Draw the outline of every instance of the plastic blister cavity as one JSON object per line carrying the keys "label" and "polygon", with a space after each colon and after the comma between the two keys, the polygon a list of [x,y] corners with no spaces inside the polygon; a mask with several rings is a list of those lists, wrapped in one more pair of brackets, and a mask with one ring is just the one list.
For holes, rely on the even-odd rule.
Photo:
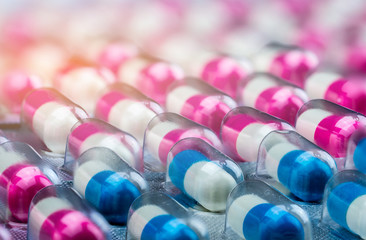
{"label": "plastic blister cavity", "polygon": [[303,201],[321,201],[323,198],[324,189],[327,182],[337,171],[335,160],[329,154],[294,131],[273,131],[266,136],[260,145],[257,166],[257,176],[264,178],[270,176],[272,180],[282,184],[286,188],[297,198]]}
{"label": "plastic blister cavity", "polygon": [[96,102],[98,98],[104,89],[110,84],[117,82],[112,72],[104,68],[82,67],[77,68],[73,68],[59,75],[54,83],[54,87],[58,89],[67,97],[84,108],[90,115],[94,114]]}
{"label": "plastic blister cavity", "polygon": [[131,206],[129,213],[127,229],[127,240],[138,239],[144,240],[151,239],[174,239],[201,240],[208,239],[208,233],[205,225],[196,218],[190,215],[187,209],[182,206],[167,195],[158,192],[156,193],[148,193],[144,194],[135,200]]}
{"label": "plastic blister cavity", "polygon": [[332,72],[316,72],[307,79],[305,83],[305,89],[311,99],[324,99],[336,103],[340,105],[361,113],[365,115],[366,113],[366,107],[365,103],[366,95],[365,87],[366,85],[364,80],[360,79],[346,78],[336,73]]}
{"label": "plastic blister cavity", "polygon": [[296,114],[303,104],[308,101],[308,97],[304,90],[281,79],[273,75],[266,73],[255,73],[242,81],[238,90],[238,100],[241,105],[252,107],[284,120],[293,125],[295,124]]}
{"label": "plastic blister cavity", "polygon": [[141,144],[143,143],[144,133],[147,126],[151,119],[163,111],[162,107],[154,101],[148,98],[136,89],[124,83],[117,83],[110,86],[102,95],[97,102],[95,116],[134,136]]}
{"label": "plastic blister cavity", "polygon": [[182,82],[184,75],[183,69],[179,66],[175,64],[171,63],[145,56],[141,56],[132,58],[123,63],[119,68],[118,73],[119,80],[132,86],[136,88],[159,103],[164,105],[166,100],[166,96],[168,89],[170,85],[176,82]]}
{"label": "plastic blister cavity", "polygon": [[164,113],[158,115],[151,120],[146,130],[143,149],[144,153],[144,163],[146,167],[154,171],[165,171],[168,154],[172,147],[180,140],[187,138],[193,137],[202,139],[218,149],[222,149],[221,142],[214,132],[207,128],[183,117],[177,114],[171,113]]}
{"label": "plastic blister cavity", "polygon": [[249,107],[237,107],[228,113],[223,120],[221,128],[221,138],[225,151],[233,160],[242,162],[245,161],[252,162],[257,161],[258,152],[260,144],[264,137],[269,133],[275,130],[292,130],[293,128],[286,122],[265,113]]}
{"label": "plastic blister cavity", "polygon": [[132,168],[116,154],[112,151],[106,148],[100,148],[96,147],[90,149],[85,152],[77,159],[73,177],[73,187],[111,223],[121,225],[126,224],[128,211],[131,204],[137,197],[147,190],[147,184],[143,177],[138,172]]}
{"label": "plastic blister cavity", "polygon": [[174,188],[176,188],[187,197],[194,200],[206,209],[210,211],[219,212],[225,210],[227,198],[232,189],[240,182],[244,180],[243,172],[238,165],[225,155],[217,150],[209,144],[201,139],[195,138],[187,138],[178,142],[173,146],[168,155],[166,179],[166,188],[175,193]]}
{"label": "plastic blister cavity", "polygon": [[344,169],[344,162],[346,155],[348,142],[352,134],[357,130],[366,126],[366,117],[358,113],[325,100],[316,99],[318,100],[312,100],[307,103],[299,110],[296,122],[296,130],[302,135],[309,140],[325,150],[335,158],[339,170]]}
{"label": "plastic blister cavity", "polygon": [[322,223],[326,224],[340,233],[345,229],[359,236],[363,239],[366,239],[366,223],[365,219],[366,213],[366,178],[364,174],[354,170],[345,170],[335,175],[327,184],[324,196],[323,207]]}
{"label": "plastic blister cavity", "polygon": [[230,194],[227,203],[226,217],[225,224],[225,229],[224,233],[228,239],[244,239],[249,240],[272,239],[281,239],[312,240],[311,223],[307,214],[304,210],[284,196],[263,182],[255,180],[241,182]]}
{"label": "plastic blister cavity", "polygon": [[2,207],[0,211],[6,221],[17,223],[26,223],[28,219],[28,210],[32,199],[36,193],[45,187],[59,182],[58,176],[55,171],[46,165],[36,151],[28,145],[24,143],[8,141],[0,145],[0,157],[1,161],[0,170],[0,188],[1,196],[0,200],[5,207]]}
{"label": "plastic blister cavity", "polygon": [[100,240],[111,239],[108,232],[109,225],[101,215],[93,209],[71,188],[58,185],[54,185],[45,188],[34,197],[29,208],[28,237],[29,240],[64,239],[76,240],[81,239]]}
{"label": "plastic blister cavity", "polygon": [[69,134],[67,144],[67,149],[65,157],[65,167],[68,169],[72,169],[76,158],[78,158],[86,151],[95,147],[107,148],[115,153],[130,166],[140,171],[143,171],[142,148],[138,141],[134,137],[127,133],[122,131],[107,123],[97,119],[90,118],[88,119],[83,119],[76,123]]}
{"label": "plastic blister cavity", "polygon": [[253,63],[255,71],[268,72],[294,84],[300,87],[303,87],[305,81],[308,76],[316,70],[319,64],[319,60],[314,53],[296,46],[286,45],[281,44],[277,43],[269,43],[255,55],[253,59]]}
{"label": "plastic blister cavity", "polygon": [[49,150],[55,153],[64,154],[68,134],[75,123],[81,119],[87,118],[88,115],[82,108],[75,104],[55,90],[46,88],[42,88],[31,91],[23,101],[22,110],[22,122],[26,125],[43,141]]}
{"label": "plastic blister cavity", "polygon": [[167,95],[166,107],[168,111],[177,113],[209,128],[219,135],[222,120],[229,111],[237,106],[236,102],[232,98],[216,89],[204,82],[194,78],[186,78],[184,83],[176,84],[171,87]]}

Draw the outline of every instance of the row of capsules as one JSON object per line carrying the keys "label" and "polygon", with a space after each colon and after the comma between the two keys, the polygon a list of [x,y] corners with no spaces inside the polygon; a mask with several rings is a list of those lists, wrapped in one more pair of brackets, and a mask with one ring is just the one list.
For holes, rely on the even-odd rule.
{"label": "row of capsules", "polygon": [[[296,129],[310,140],[330,152],[333,157],[336,158],[338,167],[343,170],[344,164],[339,158],[339,154],[344,156],[344,149],[346,149],[351,135],[355,136],[349,141],[352,146],[348,148],[350,153],[347,168],[354,168],[354,159],[358,158],[358,164],[360,165],[362,153],[360,145],[355,151],[357,144],[363,138],[361,133],[353,135],[355,130],[363,129],[362,118],[353,115],[354,121],[350,121],[351,125],[349,131],[339,132],[337,129],[341,130],[337,125],[346,125],[347,119],[354,113],[341,110],[341,107],[338,111],[336,105],[327,117],[333,114],[340,115],[336,121],[330,123],[327,129],[331,136],[327,138],[324,144],[320,144],[310,137],[303,131],[299,130],[305,125],[304,129],[308,129],[305,124],[298,124],[300,117],[296,118],[300,108],[303,107],[302,112],[308,105],[317,104],[315,100],[303,106],[307,99],[305,92],[296,87],[282,82],[275,77],[267,74],[256,74],[244,83],[243,92],[239,92],[239,101],[246,102],[253,106],[286,120],[294,126],[296,122]],[[307,153],[304,149],[309,150],[310,147],[293,140],[296,144],[295,145],[286,143],[279,145],[272,149],[272,153],[265,157],[266,160],[258,160],[257,173],[265,172],[288,188],[291,193],[303,200],[308,201],[318,201],[322,199],[325,185],[329,179],[336,171],[336,165],[333,159],[329,155],[316,153],[315,156]],[[188,85],[195,85],[189,82],[183,86],[181,91],[175,90],[183,84],[178,84],[167,94],[167,109],[171,109],[189,118],[207,126],[214,130],[215,128],[206,123],[216,118],[220,122],[220,116],[215,115],[217,112],[224,116],[222,105],[226,105],[224,100],[221,106],[207,100],[202,105],[202,88],[198,87],[192,87]],[[290,75],[287,78],[295,82],[295,84],[301,87],[308,83],[307,76],[314,70],[317,63],[315,56],[296,48],[289,48],[289,50],[276,59],[273,64],[278,60],[282,66],[273,68],[276,69],[289,65],[288,69],[282,71],[294,71],[295,78]],[[282,167],[288,171],[291,157],[296,159],[291,167],[295,166],[299,167],[301,174],[297,173],[293,175],[289,173],[284,174],[279,171]],[[273,142],[280,140],[276,137],[268,136],[268,140],[264,141],[264,145],[270,142],[263,152],[267,152],[269,148],[272,148]],[[298,65],[310,65],[312,69],[302,68],[291,69],[291,62],[294,57],[295,61],[299,61]],[[210,109],[212,103],[214,111],[206,115],[206,122],[202,121],[202,117],[195,118],[195,115],[204,115],[207,108]],[[345,100],[354,100],[360,102],[363,96],[362,90],[356,93],[358,97],[349,97]],[[280,47],[276,46],[270,46],[273,53],[278,54]],[[356,87],[358,84],[342,81],[341,84],[350,85]],[[307,163],[301,168],[298,164],[306,159]],[[273,159],[277,159],[277,164],[270,163]],[[263,66],[263,60],[259,60],[259,65]],[[293,178],[296,174],[300,177],[297,180]],[[318,177],[317,179],[309,179],[314,175]],[[347,98],[346,93],[339,97]],[[290,138],[296,139],[301,136],[291,137],[289,133]],[[251,151],[241,150],[246,154]],[[172,97],[168,94],[176,92]],[[362,235],[358,229],[356,233]],[[313,119],[310,119],[310,124],[312,124]],[[168,99],[173,97],[175,101]],[[228,113],[230,107],[226,107]],[[268,59],[268,55],[263,57]],[[169,101],[174,103],[169,105]],[[196,113],[191,111],[196,109]],[[307,142],[303,138],[302,142]],[[284,160],[282,164],[278,163]],[[300,56],[303,52],[304,56]],[[270,105],[274,102],[274,106]],[[329,104],[325,102],[321,104]]]}
{"label": "row of capsules", "polygon": [[[156,153],[160,153],[159,157],[164,167],[168,159],[169,146],[176,144],[177,140],[191,136],[196,137],[192,140],[187,140],[188,144],[183,140],[179,146],[183,146],[184,150],[180,149],[178,153],[183,156],[188,153],[193,156],[192,162],[181,165],[185,159],[184,157],[173,158],[172,163],[169,164],[168,177],[176,185],[181,186],[180,190],[190,196],[203,206],[213,211],[224,211],[227,197],[230,192],[243,178],[241,171],[235,164],[230,164],[226,158],[219,162],[225,162],[224,166],[228,166],[223,170],[220,166],[222,165],[209,161],[215,157],[206,157],[198,151],[192,150],[196,146],[205,146],[204,142],[197,144],[197,137],[201,137],[206,141],[216,142],[217,147],[219,143],[218,139],[213,132],[176,115],[172,114],[166,114],[162,116],[157,116],[156,124],[152,123],[154,131],[149,132],[146,139],[159,140],[160,131],[156,131],[156,125],[165,128],[167,124],[171,126],[166,138],[164,144],[158,146]],[[117,194],[113,194],[115,208],[110,212],[112,201],[106,203],[108,193],[118,193],[126,189],[114,189],[110,192],[101,190],[103,185],[120,179],[108,178],[114,174],[109,170],[115,168],[117,164],[110,164],[97,159],[113,159],[113,157],[102,158],[109,154],[102,153],[102,149],[92,149],[85,156],[81,155],[76,164],[74,175],[74,186],[80,193],[112,222],[122,224],[126,219],[126,209],[125,207],[115,203],[121,200],[121,195]],[[86,121],[81,124],[76,126],[69,136],[68,146],[71,155],[78,156],[82,151],[91,147],[95,147],[97,141],[105,139],[99,128],[87,121]],[[126,194],[122,196],[128,206],[128,200],[132,201],[139,194],[139,190],[132,184],[122,187],[121,185],[115,186],[119,188],[130,188],[131,195]],[[198,176],[194,183],[184,187],[185,175],[189,175],[193,174]],[[209,175],[212,180],[197,189],[196,185]],[[207,175],[204,170],[207,166],[217,173],[219,177],[212,173]],[[50,90],[41,90],[30,93],[26,103],[32,95],[38,92],[50,92]],[[211,146],[207,145],[207,155],[214,150]],[[96,186],[99,186],[100,192],[95,192]],[[220,189],[216,190],[215,186],[220,183]],[[106,145],[109,147],[113,144],[113,140]],[[215,197],[211,196],[207,197],[206,194],[215,194]],[[185,170],[182,175],[180,167]],[[69,127],[67,125],[63,131]],[[122,158],[126,159],[125,154]],[[159,141],[150,141],[154,143]],[[153,133],[155,132],[155,139]],[[42,105],[36,107],[42,107]]]}
{"label": "row of capsules", "polygon": [[[228,107],[226,108],[226,111],[230,110],[230,107]],[[224,112],[223,114],[221,114],[221,116],[224,116],[226,112]],[[211,128],[214,128],[212,126],[209,125]],[[164,159],[165,157],[162,157],[162,159]],[[210,102],[206,100],[206,102]],[[173,106],[174,106],[174,102],[173,102]],[[194,104],[191,105],[194,106]],[[165,160],[162,160],[162,161],[165,161]],[[205,105],[202,105],[205,106]],[[157,151],[158,152],[159,150]],[[206,116],[208,116],[206,115]],[[207,117],[206,118],[207,119]],[[220,120],[219,121],[220,122]],[[216,127],[216,128],[218,128]],[[169,148],[168,149],[169,150]],[[188,91],[189,92],[189,91]],[[169,95],[168,96],[169,96]],[[179,111],[178,111],[179,112]],[[199,112],[199,111],[198,111]],[[202,118],[201,118],[202,119]],[[197,120],[196,120],[197,121]],[[217,125],[216,125],[217,126]]]}
{"label": "row of capsules", "polygon": [[[52,165],[47,162],[28,144],[21,142],[9,140],[2,131],[1,134],[0,156],[1,160],[1,221],[3,224],[1,229],[0,238],[6,240],[17,239],[22,236],[26,235],[28,239],[55,239],[59,238],[64,239],[108,239],[108,225],[104,219],[94,210],[83,201],[75,191],[63,184],[57,171]],[[23,231],[27,228],[27,234]]]}
{"label": "row of capsules", "polygon": [[[319,200],[319,196],[322,196],[322,190],[324,189],[324,185],[329,177],[329,169],[327,169],[326,165],[325,167],[323,166],[324,167],[323,172],[324,170],[324,176],[321,176],[319,179],[322,183],[318,190],[318,193],[313,195],[313,196],[308,195],[307,197],[310,199],[312,198],[316,199],[317,197]],[[290,176],[287,176],[288,179],[283,180],[283,177],[281,177],[282,178],[282,182],[287,182],[287,185],[289,185],[292,179],[291,180]],[[200,91],[193,92],[194,93],[189,96],[184,98],[184,99],[188,99],[193,96],[196,94],[193,94],[198,92]],[[280,178],[280,177],[276,176],[276,173],[275,173],[271,175],[275,178]],[[175,106],[178,105],[177,103],[173,102],[172,106],[174,106],[173,108],[173,110]],[[159,156],[160,159],[165,159],[163,160],[163,164],[165,160],[166,162],[164,155],[163,157]],[[293,115],[292,118],[294,118],[294,112],[295,112],[295,114],[297,109],[295,107],[295,111],[293,111],[292,114]],[[228,107],[227,106],[226,111],[230,111],[230,107]],[[193,117],[190,118],[199,122],[201,121],[199,120],[193,119],[195,118]],[[318,167],[315,160],[315,165],[314,163],[315,168]],[[221,112],[221,116],[225,116],[225,112],[222,114]],[[210,115],[206,114],[206,119],[210,117],[208,117]],[[191,106],[195,107],[195,104],[191,104]],[[301,104],[301,98],[298,102]],[[293,185],[296,189],[296,184],[294,184]],[[182,91],[183,93],[184,95],[186,91]],[[186,92],[188,92],[188,96],[190,94],[189,91],[187,91]],[[211,101],[207,101],[206,99],[206,104],[207,102],[209,103]],[[306,197],[303,197],[307,194],[305,193],[306,194],[302,197],[306,199]],[[298,108],[299,108],[299,106],[295,106]],[[160,150],[156,151],[154,152],[160,152],[158,151]],[[178,113],[181,113],[179,110]],[[212,126],[208,125],[209,126],[212,128]],[[198,110],[198,114],[200,114]],[[203,118],[199,118],[197,119],[201,119]],[[218,121],[220,122],[220,118]],[[205,107],[205,105],[202,106]],[[290,147],[289,147],[290,149],[292,148]],[[169,98],[169,93],[168,96]],[[302,193],[297,193],[300,194]]]}
{"label": "row of capsules", "polygon": [[[44,142],[49,151],[54,146],[45,141],[49,139],[45,135],[46,131],[36,131],[34,123],[45,126],[54,124],[51,122],[58,122],[53,127],[61,133],[54,143],[60,148],[66,143],[65,163],[63,167],[72,172],[73,178],[73,187],[112,224],[122,225],[126,224],[128,211],[132,202],[147,190],[147,184],[137,170],[142,171],[141,158],[141,148],[138,140],[126,133],[121,131],[106,123],[96,119],[88,118],[78,115],[82,109],[52,89],[38,89],[28,95],[23,106],[23,119]],[[136,211],[132,218],[140,222],[136,225],[130,226],[128,232],[134,238],[150,239],[154,231],[158,239],[163,236],[167,239],[178,239],[188,237],[192,239],[203,239],[206,234],[204,228],[196,233],[184,224],[184,217],[188,216],[183,208],[179,211],[180,206],[172,200],[167,198],[167,207],[159,195],[158,203],[163,203],[162,207],[155,206],[143,208]],[[34,118],[34,114],[49,116],[45,108],[51,102],[61,105],[68,110],[73,117],[65,118],[61,115],[54,114],[49,118]],[[219,144],[218,138],[212,133],[201,131],[201,127],[197,125],[197,134],[192,127],[192,122],[186,126],[188,132],[199,135],[208,135],[207,138]],[[147,219],[146,226],[142,226],[144,218]],[[70,132],[66,140],[63,135]],[[144,195],[141,199],[150,198]],[[175,229],[179,223],[181,228]],[[182,127],[177,123],[177,128]]]}

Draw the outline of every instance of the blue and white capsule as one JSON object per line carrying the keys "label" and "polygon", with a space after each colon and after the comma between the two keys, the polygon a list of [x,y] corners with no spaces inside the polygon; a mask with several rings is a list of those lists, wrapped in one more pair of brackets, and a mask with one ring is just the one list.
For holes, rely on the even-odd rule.
{"label": "blue and white capsule", "polygon": [[117,172],[109,165],[99,160],[90,160],[92,161],[87,161],[74,170],[74,188],[106,218],[110,223],[117,224],[126,224],[129,207],[136,198],[142,194],[142,188],[135,183],[134,183],[122,172]]}
{"label": "blue and white capsule", "polygon": [[229,207],[227,213],[227,224],[229,224],[235,233],[239,235],[242,238],[248,240],[277,239],[282,239],[301,240],[305,239],[305,231],[301,222],[293,215],[289,212],[275,205],[268,202],[255,194],[247,194],[239,197],[234,200]]}
{"label": "blue and white capsule", "polygon": [[237,185],[237,180],[228,172],[229,170],[219,165],[219,163],[212,161],[203,154],[196,150],[184,150],[176,154],[168,166],[168,176],[173,184],[184,193],[195,200],[205,208],[211,211],[225,211],[227,198],[232,189]]}
{"label": "blue and white capsule", "polygon": [[129,219],[128,226],[128,231],[130,235],[131,239],[149,240],[153,239],[166,240],[196,240],[200,239],[194,230],[187,225],[181,220],[170,214],[162,208],[156,205],[152,204],[148,204],[141,207],[135,210]]}
{"label": "blue and white capsule", "polygon": [[[277,144],[270,148],[267,152],[264,162],[265,167],[269,175],[282,184],[294,195],[304,201],[320,201],[323,197],[324,189],[327,182],[333,175],[333,168],[326,162],[307,151],[301,149],[297,146],[286,141]],[[333,165],[335,169],[335,161]]]}
{"label": "blue and white capsule", "polygon": [[327,209],[330,216],[334,221],[343,227],[360,236],[361,238],[366,239],[366,187],[357,183],[353,182],[345,182],[338,185],[330,191],[327,200]]}

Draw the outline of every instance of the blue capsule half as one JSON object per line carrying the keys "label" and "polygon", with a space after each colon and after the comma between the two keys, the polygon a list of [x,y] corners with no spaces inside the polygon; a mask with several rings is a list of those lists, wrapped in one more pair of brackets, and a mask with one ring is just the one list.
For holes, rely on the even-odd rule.
{"label": "blue capsule half", "polygon": [[281,158],[277,171],[278,178],[281,183],[285,186],[296,196],[301,199],[305,201],[318,201],[322,199],[325,186],[328,181],[333,175],[332,170],[329,165],[318,158],[305,151],[301,150],[293,150]]}
{"label": "blue capsule half", "polygon": [[192,229],[177,218],[171,215],[165,214],[167,215],[162,215],[155,217],[148,222],[144,228],[141,235],[141,240],[198,240],[199,238],[195,232]]}
{"label": "blue capsule half", "polygon": [[110,223],[117,224],[126,224],[129,207],[136,198],[141,195],[139,189],[132,183],[128,180],[124,178],[119,174],[113,171],[105,170],[107,171],[102,171],[93,176],[86,186],[85,195],[86,200],[90,202],[97,210],[103,214]]}
{"label": "blue capsule half", "polygon": [[303,226],[299,220],[291,214],[284,210],[272,204],[268,203],[264,203],[256,206],[249,211],[246,216],[243,223],[243,234],[247,240],[276,240],[280,239],[293,240],[304,240],[304,230]]}

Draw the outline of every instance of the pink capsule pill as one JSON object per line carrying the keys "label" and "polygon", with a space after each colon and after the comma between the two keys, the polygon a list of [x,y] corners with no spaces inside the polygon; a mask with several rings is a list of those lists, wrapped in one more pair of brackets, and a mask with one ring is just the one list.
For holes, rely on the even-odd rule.
{"label": "pink capsule pill", "polygon": [[183,78],[184,74],[182,69],[178,66],[174,64],[169,63],[158,60],[150,60],[146,58],[137,57],[129,60],[122,64],[119,68],[118,72],[119,80],[123,82],[133,86],[138,89],[143,93],[156,101],[161,104],[165,104],[166,99],[165,99],[168,88],[172,83],[176,82],[180,82]]}
{"label": "pink capsule pill", "polygon": [[305,85],[305,89],[311,99],[324,99],[336,103],[340,105],[361,113],[366,115],[366,107],[365,103],[366,99],[366,83],[361,79],[347,79],[338,74],[334,73],[326,72],[318,72],[313,74],[306,80]]}
{"label": "pink capsule pill", "polygon": [[83,153],[92,148],[97,147],[109,148],[129,165],[139,170],[143,169],[141,161],[141,147],[137,140],[132,136],[102,121],[90,118],[88,119],[82,120],[75,125],[69,134],[67,146],[69,151],[73,157],[75,159],[79,158]]}
{"label": "pink capsule pill", "polygon": [[266,135],[275,130],[289,130],[294,129],[288,124],[281,120],[249,107],[239,107],[230,111],[223,120],[221,130],[221,139],[226,153],[232,158],[237,161],[245,161],[252,162],[257,161],[258,153],[260,144]]}
{"label": "pink capsule pill", "polygon": [[113,43],[107,45],[103,47],[99,53],[97,61],[100,65],[111,70],[113,73],[117,74],[118,70],[121,65],[122,64],[127,61],[127,60],[137,56],[139,52],[139,51],[137,47],[130,44],[118,43]]}
{"label": "pink capsule pill", "polygon": [[15,152],[4,151],[1,147],[0,154],[3,160],[0,169],[0,187],[2,194],[2,201],[6,203],[9,214],[9,220],[23,223],[27,222],[30,203],[34,195],[40,190],[47,186],[52,184],[48,178],[41,172],[39,168],[28,163],[24,156]]}
{"label": "pink capsule pill", "polygon": [[42,80],[36,76],[28,75],[22,72],[18,71],[19,72],[13,72],[8,74],[2,79],[1,88],[1,98],[13,112],[18,113],[21,111],[21,105],[23,100],[28,93],[32,90],[38,88],[42,87]]}
{"label": "pink capsule pill", "polygon": [[260,51],[254,58],[254,64],[255,70],[260,71],[267,72],[271,73],[288,81],[300,87],[304,87],[304,82],[308,75],[315,71],[319,64],[317,56],[312,52],[295,47],[288,46],[276,44],[270,44]]}
{"label": "pink capsule pill", "polygon": [[31,229],[30,239],[48,240],[55,239],[64,239],[71,240],[81,239],[104,240],[105,236],[99,227],[91,220],[81,212],[74,209],[74,208],[70,203],[63,199],[55,197],[48,197],[41,200],[31,207],[30,212],[30,220],[32,224],[29,226]]}
{"label": "pink capsule pill", "polygon": [[142,144],[144,136],[145,129],[151,119],[157,114],[164,112],[160,105],[145,96],[135,89],[125,84],[117,84],[119,85],[114,85],[105,93],[100,98],[97,103],[95,116],[132,135]]}
{"label": "pink capsule pill", "polygon": [[249,75],[252,71],[252,70],[248,62],[243,59],[237,59],[229,57],[222,56],[208,55],[199,60],[199,62],[193,60],[194,67],[197,68],[197,76],[201,78],[208,83],[226,93],[233,98],[236,98],[237,89],[241,80]]}
{"label": "pink capsule pill", "polygon": [[327,101],[318,99],[316,100],[312,100],[307,103],[300,109],[296,122],[296,130],[302,135],[325,150],[337,160],[338,167],[340,168],[343,166],[339,166],[339,159],[346,156],[347,145],[350,137],[357,130],[366,126],[366,118],[362,115]]}
{"label": "pink capsule pill", "polygon": [[168,111],[177,113],[211,129],[217,134],[219,134],[222,120],[228,111],[237,106],[237,105],[233,99],[223,93],[216,90],[202,82],[196,79],[186,79],[186,83],[181,85],[177,85],[171,89],[167,96],[167,102],[166,107]]}
{"label": "pink capsule pill", "polygon": [[238,99],[241,104],[247,106],[252,107],[284,120],[293,125],[295,124],[296,114],[303,104],[308,101],[307,94],[301,89],[291,84],[289,84],[272,75],[263,73],[257,73],[243,81],[239,89]]}
{"label": "pink capsule pill", "polygon": [[64,73],[59,75],[55,82],[54,86],[62,93],[71,100],[76,103],[83,107],[89,114],[93,115],[95,107],[96,102],[98,98],[104,89],[110,84],[114,83],[116,80],[112,73],[107,69],[103,68],[99,69],[90,67],[80,67],[69,70]]}
{"label": "pink capsule pill", "polygon": [[45,88],[33,90],[23,102],[22,111],[23,122],[28,125],[39,138],[44,142],[48,149],[56,153],[64,153],[68,134],[75,123],[84,118],[88,117],[87,113],[81,108],[54,90]]}

